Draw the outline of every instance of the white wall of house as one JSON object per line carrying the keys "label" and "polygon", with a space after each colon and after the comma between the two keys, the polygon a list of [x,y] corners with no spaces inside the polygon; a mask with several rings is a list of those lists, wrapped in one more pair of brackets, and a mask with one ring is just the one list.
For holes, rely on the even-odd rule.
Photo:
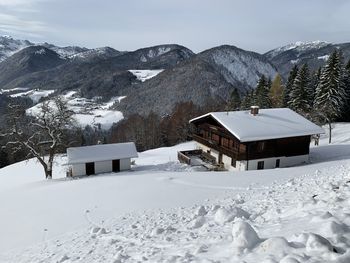
{"label": "white wall of house", "polygon": [[95,174],[110,172],[112,172],[112,161],[108,160],[110,161],[103,161],[95,162]]}
{"label": "white wall of house", "polygon": [[120,159],[120,171],[129,170],[131,167],[131,158],[128,158],[124,159]]}
{"label": "white wall of house", "polygon": [[283,157],[277,157],[260,159],[245,161],[237,161],[237,169],[241,171],[246,170],[248,165],[248,170],[257,170],[259,160],[264,162],[264,169],[271,169],[276,168],[276,160],[279,159],[280,161],[280,166],[278,166],[282,168],[284,167],[288,167],[301,164],[306,163],[309,161],[309,155],[302,155],[298,156],[294,156],[288,157],[281,156]]}
{"label": "white wall of house", "polygon": [[74,164],[71,166],[72,170],[72,175],[75,176],[79,176],[86,175],[86,173],[85,164]]}
{"label": "white wall of house", "polygon": [[[260,159],[245,161],[246,160],[240,161],[236,161],[236,167],[232,167],[232,158],[223,154],[222,161],[224,164],[225,169],[232,171],[243,171],[248,169],[249,170],[257,170],[259,160],[260,161],[264,161],[264,169],[271,169],[276,168],[276,159],[280,159],[280,167],[287,167],[305,163],[309,162],[309,155],[304,155],[287,157],[281,156],[283,157],[277,157]],[[211,155],[216,158],[217,163],[219,159],[219,154],[217,151],[210,148],[202,144],[197,142],[197,148],[202,150],[206,153],[209,149]]]}
{"label": "white wall of house", "polygon": [[[95,174],[105,173],[112,172],[113,168],[113,164],[111,159],[110,161],[103,161],[95,162]],[[72,175],[75,176],[81,176],[86,175],[86,167],[85,163],[81,164],[75,164],[71,165],[72,171]],[[127,158],[123,159],[120,159],[120,171],[130,170],[131,168],[131,158]]]}

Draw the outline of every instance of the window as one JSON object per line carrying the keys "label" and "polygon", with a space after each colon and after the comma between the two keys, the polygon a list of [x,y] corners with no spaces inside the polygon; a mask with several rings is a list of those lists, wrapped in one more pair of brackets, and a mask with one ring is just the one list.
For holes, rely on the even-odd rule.
{"label": "window", "polygon": [[259,170],[264,169],[264,161],[259,161],[257,165],[257,169]]}
{"label": "window", "polygon": [[222,137],[222,139],[221,143],[223,147],[229,148],[229,139]]}
{"label": "window", "polygon": [[217,142],[218,144],[220,142],[220,138],[219,135],[215,134],[211,134],[213,135],[211,136],[213,141]]}
{"label": "window", "polygon": [[276,162],[275,168],[276,166],[276,168],[280,167],[280,159],[277,159]]}
{"label": "window", "polygon": [[234,141],[230,139],[229,142],[229,148],[234,148]]}

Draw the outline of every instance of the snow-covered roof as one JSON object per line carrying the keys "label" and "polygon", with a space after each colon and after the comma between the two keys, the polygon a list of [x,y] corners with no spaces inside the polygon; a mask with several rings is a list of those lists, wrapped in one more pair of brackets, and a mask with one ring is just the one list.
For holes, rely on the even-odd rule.
{"label": "snow-covered roof", "polygon": [[79,147],[72,147],[67,149],[68,164],[75,164],[100,161],[105,161],[119,159],[130,158],[134,158],[138,157],[137,151],[134,142],[128,142],[126,143],[104,144],[98,145]]}
{"label": "snow-covered roof", "polygon": [[257,141],[262,140],[283,138],[319,134],[323,134],[324,130],[297,113],[287,108],[277,108],[273,109],[260,109],[258,114],[254,116],[248,111],[213,112],[205,114],[189,121],[194,122],[205,117],[210,116],[212,117],[224,127],[233,135],[242,142]]}

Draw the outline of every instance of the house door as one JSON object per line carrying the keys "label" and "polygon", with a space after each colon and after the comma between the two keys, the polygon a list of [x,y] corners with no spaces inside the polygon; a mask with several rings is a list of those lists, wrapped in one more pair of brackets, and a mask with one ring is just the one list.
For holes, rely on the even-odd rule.
{"label": "house door", "polygon": [[257,165],[257,169],[259,170],[264,169],[264,161],[259,161]]}
{"label": "house door", "polygon": [[112,171],[115,172],[120,172],[120,161],[119,159],[117,160],[113,160],[112,163]]}
{"label": "house door", "polygon": [[86,171],[86,175],[91,175],[95,174],[95,166],[94,162],[90,162],[92,163],[86,163],[85,165]]}

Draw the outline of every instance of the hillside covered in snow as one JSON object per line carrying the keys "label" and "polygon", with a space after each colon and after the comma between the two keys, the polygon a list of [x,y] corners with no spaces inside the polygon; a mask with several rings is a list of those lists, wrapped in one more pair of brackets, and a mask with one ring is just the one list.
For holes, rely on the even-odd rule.
{"label": "hillside covered in snow", "polygon": [[203,262],[263,262],[267,263],[330,262],[344,263],[350,261],[350,149],[350,125],[339,123],[335,125],[333,144],[327,146],[327,135],[321,138],[320,146],[311,148],[310,163],[303,166],[269,170],[237,172],[207,172],[202,169],[195,169],[179,163],[176,157],[177,151],[194,148],[191,142],[168,148],[160,148],[140,153],[131,171],[114,174],[106,174],[77,179],[65,179],[65,156],[57,157],[53,181],[45,181],[40,165],[33,160],[19,163],[0,169],[0,205],[2,209],[0,244],[0,262]]}

